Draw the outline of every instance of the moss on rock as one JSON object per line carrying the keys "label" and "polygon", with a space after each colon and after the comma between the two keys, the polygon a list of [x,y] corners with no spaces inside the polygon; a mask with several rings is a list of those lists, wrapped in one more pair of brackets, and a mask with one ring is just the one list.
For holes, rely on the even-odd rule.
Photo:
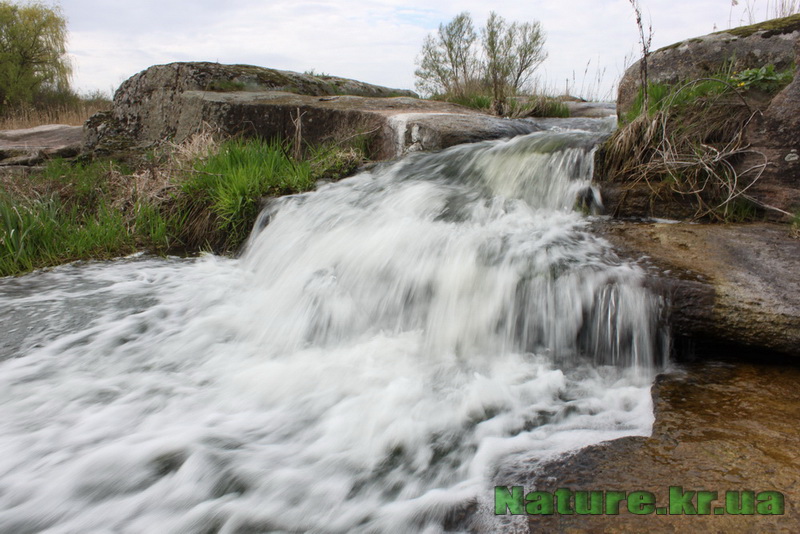
{"label": "moss on rock", "polygon": [[757,33],[761,33],[761,37],[766,38],[778,35],[782,35],[795,32],[800,30],[800,14],[796,14],[788,17],[769,20],[752,25],[744,26],[718,32],[717,34],[728,33],[741,38],[748,37]]}

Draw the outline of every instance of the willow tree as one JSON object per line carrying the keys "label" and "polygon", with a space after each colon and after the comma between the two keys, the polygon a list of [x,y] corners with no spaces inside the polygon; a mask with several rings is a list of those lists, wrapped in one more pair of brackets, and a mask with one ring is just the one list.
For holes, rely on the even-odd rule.
{"label": "willow tree", "polygon": [[68,91],[72,71],[69,59],[66,53],[67,32],[66,21],[59,7],[35,2],[22,5],[17,5],[7,2],[0,2],[0,104],[3,108],[31,103],[36,95],[43,90]]}

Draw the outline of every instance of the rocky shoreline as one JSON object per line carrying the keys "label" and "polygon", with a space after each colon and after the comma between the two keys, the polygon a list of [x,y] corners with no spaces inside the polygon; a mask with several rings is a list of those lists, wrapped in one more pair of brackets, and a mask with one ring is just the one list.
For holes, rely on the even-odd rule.
{"label": "rocky shoreline", "polygon": [[[656,513],[635,515],[622,508],[620,515],[567,515],[531,516],[528,521],[529,532],[743,532],[799,532],[800,436],[796,428],[800,415],[800,368],[797,364],[800,353],[800,240],[787,222],[786,214],[797,213],[800,184],[797,163],[797,110],[800,81],[796,70],[794,80],[775,97],[744,131],[751,146],[767,159],[760,181],[748,191],[764,206],[780,208],[767,214],[782,223],[760,221],[734,224],[696,223],[696,209],[678,195],[655,190],[646,179],[613,183],[597,175],[605,202],[615,217],[595,223],[594,229],[610,241],[624,258],[638,262],[648,273],[648,285],[666,299],[673,342],[673,361],[656,379],[652,389],[655,418],[651,437],[628,437],[591,446],[538,469],[526,491],[555,491],[559,488],[593,491],[645,491],[654,494],[659,507],[669,504],[670,487],[680,487],[682,491],[717,492],[708,515]],[[742,68],[796,64],[800,53],[800,14],[788,18],[689,40],[654,52],[650,65],[651,80],[671,83],[713,74],[735,49]],[[782,515],[732,515],[725,510],[727,492],[779,492],[786,500]],[[632,106],[638,82],[638,64],[631,67],[620,83],[619,116]],[[745,169],[754,163],[746,158],[737,163]]]}

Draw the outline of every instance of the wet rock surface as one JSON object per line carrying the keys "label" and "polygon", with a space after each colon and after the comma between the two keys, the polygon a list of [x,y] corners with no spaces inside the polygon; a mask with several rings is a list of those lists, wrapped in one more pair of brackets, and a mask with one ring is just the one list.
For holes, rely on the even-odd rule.
{"label": "wet rock surface", "polygon": [[681,365],[658,377],[653,388],[655,420],[652,436],[623,438],[583,449],[565,460],[554,462],[544,467],[535,481],[525,489],[552,491],[564,487],[574,490],[647,491],[655,493],[657,506],[667,506],[670,486],[680,486],[686,491],[717,491],[720,497],[712,506],[724,506],[725,491],[779,491],[785,496],[785,515],[709,515],[636,515],[628,513],[623,504],[620,515],[570,515],[532,516],[529,521],[530,532],[737,532],[748,533],[800,531],[800,433],[796,430],[800,416],[800,368],[784,364],[757,364],[727,361],[706,361]]}
{"label": "wet rock surface", "polygon": [[[718,492],[718,499],[711,504],[711,515],[630,514],[624,503],[618,515],[569,515],[531,516],[528,521],[529,532],[748,532],[800,532],[800,432],[796,429],[800,414],[800,370],[796,358],[800,353],[800,241],[790,236],[786,225],[764,223],[724,225],[607,220],[594,225],[624,256],[636,260],[648,271],[651,287],[666,297],[676,347],[685,360],[672,364],[656,379],[652,391],[655,418],[652,436],[623,438],[592,446],[538,469],[525,491],[554,491],[560,488],[593,491],[647,491],[655,494],[657,506],[669,506],[669,487],[678,485],[685,491]],[[778,491],[786,498],[784,515],[730,515],[714,511],[725,506],[725,491]]]}
{"label": "wet rock surface", "polygon": [[679,343],[682,338],[709,345],[721,343],[778,352],[796,357],[800,354],[800,241],[790,235],[786,225],[763,223],[716,225],[704,224],[615,221],[598,224],[598,230],[612,242],[623,255],[638,261],[649,270],[653,287],[668,299],[673,334]]}

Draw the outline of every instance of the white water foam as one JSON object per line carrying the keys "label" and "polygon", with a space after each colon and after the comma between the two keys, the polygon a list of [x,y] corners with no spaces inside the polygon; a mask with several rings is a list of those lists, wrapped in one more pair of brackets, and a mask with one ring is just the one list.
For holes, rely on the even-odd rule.
{"label": "white water foam", "polygon": [[0,375],[0,532],[438,532],[445,528],[481,530],[475,517],[454,525],[460,513],[483,509],[493,496],[491,488],[557,454],[613,437],[648,434],[653,420],[649,386],[659,355],[658,300],[641,287],[642,273],[617,259],[606,243],[586,231],[586,219],[570,210],[575,194],[588,185],[594,135],[563,131],[457,148],[437,154],[422,154],[307,194],[277,200],[265,211],[240,260],[206,257],[195,260],[132,258],[115,262],[70,266],[0,282],[0,317],[7,328]]}

